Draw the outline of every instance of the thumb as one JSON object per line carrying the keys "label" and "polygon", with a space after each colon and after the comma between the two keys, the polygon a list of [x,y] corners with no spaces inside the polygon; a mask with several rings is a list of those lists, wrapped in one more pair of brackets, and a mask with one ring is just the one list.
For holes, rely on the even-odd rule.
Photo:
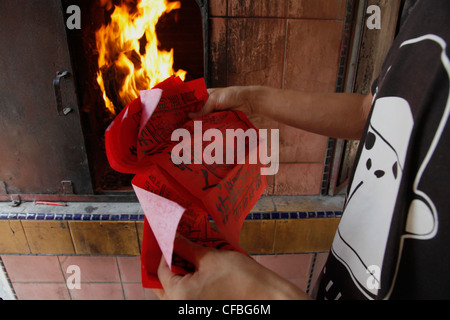
{"label": "thumb", "polygon": [[188,117],[191,119],[194,119],[214,111],[215,105],[215,103],[212,103],[211,100],[208,100],[200,111],[188,113]]}
{"label": "thumb", "polygon": [[205,247],[196,244],[192,242],[188,239],[181,235],[177,233],[175,238],[174,245],[174,252],[183,259],[191,263],[198,268],[200,262],[204,255],[206,255],[209,249]]}
{"label": "thumb", "polygon": [[164,256],[162,256],[160,262],[157,272],[158,278],[160,281],[163,288],[162,290],[154,289],[154,293],[161,299],[163,299],[167,298],[166,295],[166,290],[171,290],[173,286],[177,284],[179,280],[183,277],[179,275],[171,272],[171,271],[165,260]]}
{"label": "thumb", "polygon": [[205,104],[201,110],[197,112],[189,113],[188,116],[189,118],[193,119],[212,112],[216,109],[217,102],[215,98],[213,97],[212,99],[211,94],[218,89],[214,88],[209,88],[211,89],[207,89],[209,96],[209,97]]}

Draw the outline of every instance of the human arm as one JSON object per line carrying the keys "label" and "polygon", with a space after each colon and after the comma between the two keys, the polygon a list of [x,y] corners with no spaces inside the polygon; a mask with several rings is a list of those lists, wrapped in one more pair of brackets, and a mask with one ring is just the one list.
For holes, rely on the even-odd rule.
{"label": "human arm", "polygon": [[191,116],[197,116],[215,111],[231,109],[242,111],[248,115],[260,115],[279,122],[304,130],[318,134],[339,138],[354,140],[359,140],[361,136],[371,108],[372,96],[346,93],[307,93],[291,90],[284,90],[260,86],[243,86],[212,89],[208,89],[210,96],[202,111]]}
{"label": "human arm", "polygon": [[286,280],[259,264],[251,258],[241,253],[204,247],[195,244],[183,237],[177,236],[175,240],[175,250],[177,254],[195,265],[195,272],[183,276],[171,272],[163,257],[158,270],[158,276],[164,289],[154,291],[162,299],[171,299],[182,300],[186,299],[213,300],[290,300],[309,299],[308,295]]}

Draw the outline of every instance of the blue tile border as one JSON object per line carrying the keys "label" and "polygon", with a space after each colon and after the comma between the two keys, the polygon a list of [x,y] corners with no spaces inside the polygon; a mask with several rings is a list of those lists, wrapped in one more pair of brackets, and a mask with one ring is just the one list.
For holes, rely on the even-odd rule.
{"label": "blue tile border", "polygon": [[342,211],[313,211],[315,212],[309,211],[311,212],[272,212],[258,213],[260,212],[249,213],[245,220],[289,220],[304,219],[327,218],[342,218]]}
{"label": "blue tile border", "polygon": [[[83,213],[75,214],[69,213],[65,214],[61,213],[8,213],[4,212],[0,214],[0,220],[25,220],[48,221],[62,220],[67,221],[143,221],[145,216],[144,214],[87,214]],[[293,212],[250,212],[244,220],[287,220],[304,219],[327,218],[341,218],[343,212],[339,211],[311,211],[305,212],[301,211]]]}

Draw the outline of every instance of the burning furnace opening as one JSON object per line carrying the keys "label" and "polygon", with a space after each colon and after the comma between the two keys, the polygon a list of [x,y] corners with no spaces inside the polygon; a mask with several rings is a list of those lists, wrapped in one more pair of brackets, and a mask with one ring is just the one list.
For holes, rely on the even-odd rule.
{"label": "burning furnace opening", "polygon": [[[68,38],[74,70],[80,106],[81,119],[94,190],[97,193],[104,193],[131,190],[132,175],[118,173],[110,167],[106,157],[104,142],[105,130],[118,113],[130,102],[139,96],[139,91],[151,88],[171,75],[175,75],[187,81],[205,77],[205,40],[204,20],[207,19],[204,9],[196,0],[95,0],[82,0],[79,4],[83,16],[81,30],[68,30]],[[64,10],[71,4],[69,0],[64,0]]]}

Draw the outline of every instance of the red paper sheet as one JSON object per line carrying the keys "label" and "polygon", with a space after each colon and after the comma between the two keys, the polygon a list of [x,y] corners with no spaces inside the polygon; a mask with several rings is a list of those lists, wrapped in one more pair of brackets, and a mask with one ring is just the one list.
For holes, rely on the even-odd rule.
{"label": "red paper sheet", "polygon": [[[171,77],[150,90],[142,91],[141,96],[125,107],[108,128],[105,134],[107,157],[112,168],[120,172],[136,174],[131,182],[145,215],[143,241],[141,254],[142,276],[143,286],[147,288],[162,288],[156,274],[162,254],[173,272],[184,273],[191,271],[191,266],[173,253],[174,240],[176,232],[199,244],[220,249],[243,251],[239,245],[239,235],[244,219],[260,197],[266,186],[265,176],[260,175],[261,164],[249,164],[249,160],[242,164],[215,164],[197,163],[200,155],[194,151],[194,137],[200,121],[202,135],[206,130],[214,128],[222,132],[225,139],[226,129],[255,129],[243,113],[234,111],[212,113],[193,120],[188,118],[188,113],[201,110],[208,97],[204,81],[200,79],[185,83],[178,78]],[[172,160],[172,149],[180,142],[171,140],[172,132],[180,127],[190,132],[192,145],[191,164],[175,164]],[[210,217],[214,220],[218,230],[211,228]],[[223,147],[224,153],[230,142],[224,140]],[[211,141],[204,141],[201,150],[209,145]],[[248,150],[245,155],[248,159]]]}

